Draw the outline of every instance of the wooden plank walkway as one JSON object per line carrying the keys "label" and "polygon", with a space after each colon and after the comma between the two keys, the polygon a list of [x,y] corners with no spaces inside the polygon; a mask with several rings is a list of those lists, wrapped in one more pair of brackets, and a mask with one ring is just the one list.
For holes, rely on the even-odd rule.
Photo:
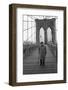
{"label": "wooden plank walkway", "polygon": [[23,61],[23,74],[36,74],[49,73],[57,73],[57,67],[56,58],[51,52],[49,47],[47,46],[46,45],[47,53],[45,59],[45,66],[40,66],[39,62],[40,62],[39,58],[38,49],[34,50],[32,54],[25,59]]}

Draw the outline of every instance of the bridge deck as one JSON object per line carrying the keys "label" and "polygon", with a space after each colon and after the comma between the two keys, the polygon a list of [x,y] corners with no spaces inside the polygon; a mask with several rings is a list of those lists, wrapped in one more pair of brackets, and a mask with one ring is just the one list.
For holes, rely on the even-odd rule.
{"label": "bridge deck", "polygon": [[38,49],[34,50],[32,54],[23,60],[23,74],[36,74],[49,73],[56,73],[57,71],[57,67],[56,58],[50,50],[51,49],[47,46],[46,45],[47,52],[45,60],[45,66],[40,66],[39,61],[40,61],[39,58]]}

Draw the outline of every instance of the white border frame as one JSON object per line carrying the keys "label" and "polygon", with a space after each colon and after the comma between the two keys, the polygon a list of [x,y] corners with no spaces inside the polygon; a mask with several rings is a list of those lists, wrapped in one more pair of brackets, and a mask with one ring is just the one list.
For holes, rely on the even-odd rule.
{"label": "white border frame", "polygon": [[[64,15],[63,17],[64,13],[64,11],[62,10],[54,10],[44,9],[46,10],[42,9],[35,9],[21,8],[17,8],[16,12],[17,14],[17,24],[16,22],[17,28],[16,26],[17,30],[17,49],[16,47],[17,51],[16,55],[17,54],[16,56],[18,57],[16,57],[17,59],[17,65],[16,69],[17,67],[16,71],[17,69],[16,73],[17,71],[16,76],[17,74],[16,82],[27,82],[40,81],[44,81],[59,80],[63,80],[63,67],[64,69],[63,62],[63,57],[64,59],[63,55],[64,57],[63,52],[64,52],[63,49],[64,45],[63,47],[64,43],[63,45],[63,33],[64,33],[63,31],[64,27],[63,22],[64,20],[63,19]],[[22,15],[25,14],[30,14],[31,15],[32,13],[32,16],[35,12],[36,14],[34,15],[37,15],[37,14],[40,15],[46,15],[57,16],[58,17],[57,32],[57,36],[58,50],[58,59],[57,57],[58,61],[58,70],[57,68],[58,72],[57,73],[49,74],[36,74],[32,75],[34,74],[30,75],[24,75],[22,74],[23,68],[23,52],[22,54],[23,46],[23,40],[22,39],[23,35],[22,30]]]}

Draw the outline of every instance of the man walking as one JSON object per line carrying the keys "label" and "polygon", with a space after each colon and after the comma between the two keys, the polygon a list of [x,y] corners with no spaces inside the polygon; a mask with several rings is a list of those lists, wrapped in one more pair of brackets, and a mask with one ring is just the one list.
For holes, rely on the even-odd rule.
{"label": "man walking", "polygon": [[39,51],[40,61],[40,65],[45,65],[45,61],[46,51],[46,45],[45,47],[42,41],[40,44]]}

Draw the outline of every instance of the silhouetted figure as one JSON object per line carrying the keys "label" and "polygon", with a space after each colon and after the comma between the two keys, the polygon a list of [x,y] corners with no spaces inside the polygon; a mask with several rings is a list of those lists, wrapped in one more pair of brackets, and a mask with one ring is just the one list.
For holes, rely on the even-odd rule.
{"label": "silhouetted figure", "polygon": [[46,47],[43,43],[42,41],[40,44],[39,50],[40,60],[40,65],[45,65],[45,61],[46,51]]}

